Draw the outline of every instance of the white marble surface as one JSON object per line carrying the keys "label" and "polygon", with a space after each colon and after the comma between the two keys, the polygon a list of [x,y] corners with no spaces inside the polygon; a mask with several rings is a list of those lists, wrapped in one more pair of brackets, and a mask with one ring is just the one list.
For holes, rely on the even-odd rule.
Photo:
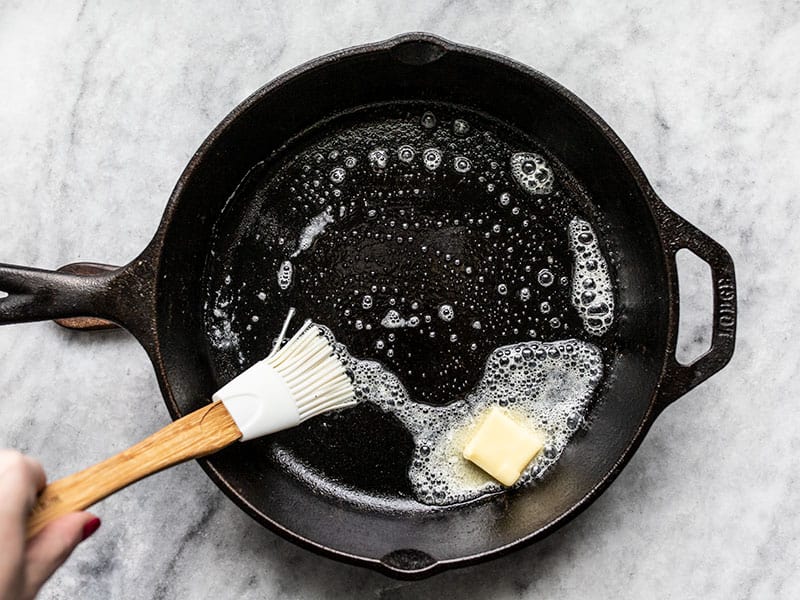
{"label": "white marble surface", "polygon": [[[479,2],[374,3],[351,1],[329,9],[327,2],[157,2],[56,3],[7,1],[0,3],[0,261],[52,268],[73,260],[128,261],[148,242],[182,167],[213,126],[247,94],[290,67],[331,50],[412,30],[425,30],[502,53],[540,69],[580,95],[607,120],[629,146],[666,203],[728,247],[736,262],[740,300],[738,347],[731,366],[663,413],[628,467],[610,489],[581,517],[542,543],[492,562],[412,584],[313,556],[257,526],[219,493],[194,462],[158,475],[96,506],[105,523],[45,588],[42,598],[585,598],[589,597],[734,598],[796,598],[800,596],[800,489],[796,469],[800,440],[797,394],[800,278],[796,267],[800,138],[800,5],[790,1],[603,3],[571,1],[538,3],[508,0],[501,11]],[[126,447],[169,420],[144,352],[126,334],[80,335],[41,323],[0,328],[0,443],[39,456],[54,477],[65,474]]]}

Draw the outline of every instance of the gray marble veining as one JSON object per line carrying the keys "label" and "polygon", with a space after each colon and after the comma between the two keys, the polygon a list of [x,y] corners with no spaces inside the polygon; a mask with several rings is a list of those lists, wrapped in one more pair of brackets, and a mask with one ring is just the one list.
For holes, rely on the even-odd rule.
{"label": "gray marble veining", "polygon": [[[797,179],[800,150],[800,4],[786,1],[621,3],[506,1],[500,9],[478,2],[363,3],[288,2],[52,3],[11,1],[0,4],[0,261],[52,268],[77,259],[121,263],[134,257],[152,235],[174,182],[196,148],[217,122],[253,90],[292,66],[338,48],[413,30],[425,30],[513,57],[545,72],[586,100],[621,135],[666,203],[730,249],[737,266],[740,317],[736,356],[728,368],[665,411],[616,483],[578,519],[543,542],[492,562],[414,583],[400,582],[312,555],[260,528],[222,496],[194,462],[155,476],[96,506],[105,523],[43,590],[42,598],[571,598],[604,597],[723,598],[795,598],[800,596],[800,486],[795,465],[800,451],[796,298],[800,297]],[[0,442],[40,457],[52,476],[64,475],[132,444],[169,420],[144,352],[124,332],[81,336],[44,323],[0,329]]]}

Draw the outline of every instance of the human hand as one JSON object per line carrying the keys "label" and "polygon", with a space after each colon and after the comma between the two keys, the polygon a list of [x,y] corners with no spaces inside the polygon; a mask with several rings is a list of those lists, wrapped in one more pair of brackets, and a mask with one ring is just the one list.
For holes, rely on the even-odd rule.
{"label": "human hand", "polygon": [[37,494],[45,486],[46,480],[42,466],[36,460],[11,450],[0,450],[0,600],[26,600],[34,598],[43,584],[69,556],[77,545],[91,535],[100,526],[100,520],[92,514],[85,512],[70,513],[50,523],[30,540],[26,541],[26,522],[36,500]]}

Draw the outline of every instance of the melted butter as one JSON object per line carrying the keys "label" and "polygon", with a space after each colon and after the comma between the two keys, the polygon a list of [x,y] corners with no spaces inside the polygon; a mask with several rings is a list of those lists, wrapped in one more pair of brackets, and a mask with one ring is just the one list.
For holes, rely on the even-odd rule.
{"label": "melted butter", "polygon": [[504,488],[461,455],[469,436],[489,407],[496,405],[506,408],[513,419],[525,427],[545,431],[547,439],[545,448],[526,468],[515,487],[527,485],[543,476],[559,457],[574,432],[581,424],[594,391],[602,377],[603,370],[600,350],[590,343],[573,339],[554,342],[528,341],[498,348],[487,359],[481,380],[465,399],[442,406],[433,406],[413,401],[398,378],[378,362],[354,358],[343,344],[336,342],[328,328],[320,326],[333,345],[338,356],[352,373],[358,402],[370,402],[395,415],[414,437],[415,449],[409,469],[409,479],[419,500],[428,504],[445,505],[467,501]]}

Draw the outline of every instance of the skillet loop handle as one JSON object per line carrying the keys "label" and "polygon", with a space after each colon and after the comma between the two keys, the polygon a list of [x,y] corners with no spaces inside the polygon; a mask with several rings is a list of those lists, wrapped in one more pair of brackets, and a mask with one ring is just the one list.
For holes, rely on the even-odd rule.
{"label": "skillet loop handle", "polygon": [[[673,328],[674,334],[668,342],[668,358],[659,398],[662,409],[722,369],[730,360],[734,353],[737,315],[735,272],[731,256],[722,246],[674,212],[665,207],[661,219],[661,229],[662,239],[668,251],[668,266],[672,296],[674,300],[673,322],[677,325]],[[679,312],[679,302],[676,255],[680,249],[688,249],[708,264],[711,270],[713,291],[713,318],[711,346],[707,352],[688,365],[680,364],[675,357]]]}

